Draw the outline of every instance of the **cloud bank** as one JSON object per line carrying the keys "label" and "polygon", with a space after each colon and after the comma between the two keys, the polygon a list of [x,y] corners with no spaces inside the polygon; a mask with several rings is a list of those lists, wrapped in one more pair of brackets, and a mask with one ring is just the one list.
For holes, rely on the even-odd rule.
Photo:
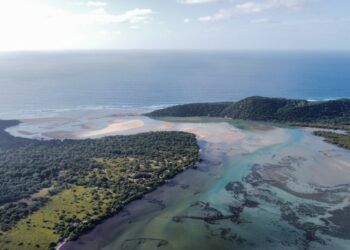
{"label": "cloud bank", "polygon": [[197,19],[204,22],[226,20],[231,19],[239,15],[246,14],[253,14],[260,13],[273,10],[282,9],[299,9],[304,6],[305,0],[268,0],[264,2],[257,2],[251,1],[238,4],[226,9],[222,9],[212,15],[204,16]]}

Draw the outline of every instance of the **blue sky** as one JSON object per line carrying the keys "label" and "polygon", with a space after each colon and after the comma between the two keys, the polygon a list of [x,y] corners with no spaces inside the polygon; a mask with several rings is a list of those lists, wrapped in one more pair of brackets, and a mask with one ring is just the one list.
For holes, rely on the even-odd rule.
{"label": "blue sky", "polygon": [[310,50],[329,49],[346,50],[350,49],[350,0],[188,0],[34,0],[0,0],[0,50],[46,50],[87,49],[209,49],[248,50],[297,49]]}

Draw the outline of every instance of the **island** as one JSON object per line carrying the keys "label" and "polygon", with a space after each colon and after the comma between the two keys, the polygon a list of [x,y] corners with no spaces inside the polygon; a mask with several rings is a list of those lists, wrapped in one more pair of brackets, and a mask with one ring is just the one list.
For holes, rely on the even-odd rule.
{"label": "island", "polygon": [[99,222],[122,210],[125,205],[134,200],[142,197],[145,193],[150,192],[173,176],[187,168],[194,168],[199,160],[199,149],[195,136],[189,133],[181,132],[152,132],[133,135],[104,137],[100,139],[70,140],[37,140],[14,137],[5,131],[7,127],[18,125],[19,121],[0,121],[0,249],[54,249],[59,242],[76,239],[81,234],[91,229]]}

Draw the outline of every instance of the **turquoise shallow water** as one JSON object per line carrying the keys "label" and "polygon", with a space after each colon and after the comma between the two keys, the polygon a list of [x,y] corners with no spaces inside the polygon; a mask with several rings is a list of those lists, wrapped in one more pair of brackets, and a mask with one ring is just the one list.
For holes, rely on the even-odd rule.
{"label": "turquoise shallow water", "polygon": [[[316,249],[348,249],[350,242],[348,236],[339,234],[338,229],[346,230],[346,224],[335,224],[341,218],[345,221],[349,219],[348,215],[339,215],[335,211],[349,206],[350,160],[349,152],[323,142],[320,138],[312,136],[307,130],[300,129],[280,128],[267,124],[244,122],[235,122],[229,125],[222,120],[198,119],[171,120],[171,130],[191,131],[205,136],[200,138],[202,161],[197,170],[188,170],[174,178],[167,184],[139,200],[128,205],[122,213],[107,220],[77,241],[66,244],[62,249],[143,249],[147,250],[160,249]],[[153,130],[165,123],[144,118],[145,124],[143,131]],[[231,134],[244,136],[235,138]]]}

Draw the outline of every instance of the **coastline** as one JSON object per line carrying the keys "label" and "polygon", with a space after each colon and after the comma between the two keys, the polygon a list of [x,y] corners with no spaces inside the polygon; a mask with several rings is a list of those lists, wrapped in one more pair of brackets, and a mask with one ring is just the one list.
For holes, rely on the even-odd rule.
{"label": "coastline", "polygon": [[[78,237],[78,242],[65,241],[58,244],[55,249],[66,250],[79,249],[76,244],[83,243],[87,244],[85,249],[100,249],[101,241],[110,241],[110,247],[128,239],[125,235],[119,236],[116,232],[122,230],[130,231],[131,236],[135,234],[134,228],[141,227],[131,221],[151,220],[157,224],[154,214],[164,214],[169,216],[167,210],[171,211],[170,219],[166,219],[169,227],[175,227],[198,225],[184,212],[177,211],[177,201],[184,210],[188,205],[203,206],[191,199],[211,204],[209,210],[215,208],[214,204],[226,205],[232,198],[221,191],[216,198],[216,184],[222,189],[231,179],[233,183],[226,192],[238,192],[234,187],[239,181],[246,185],[250,185],[257,182],[285,192],[292,196],[309,202],[313,200],[320,202],[328,202],[324,194],[330,193],[342,197],[335,187],[314,186],[307,184],[315,180],[319,181],[329,179],[329,185],[337,185],[336,178],[340,172],[348,171],[347,158],[343,159],[339,154],[349,155],[345,152],[336,150],[331,146],[326,146],[320,138],[311,136],[313,130],[306,128],[299,128],[277,127],[273,124],[256,122],[225,120],[206,118],[180,118],[160,121],[141,116],[125,117],[119,117],[117,121],[112,116],[100,123],[100,117],[96,120],[83,120],[79,123],[73,122],[69,124],[60,125],[61,118],[33,122],[45,133],[45,129],[52,130],[70,131],[69,135],[77,138],[85,133],[86,138],[96,135],[100,137],[118,134],[122,135],[143,133],[150,130],[165,131],[184,131],[196,134],[197,139],[200,143],[200,150],[203,160],[197,170],[187,169],[182,173],[178,173],[162,185],[157,186],[152,192],[145,193],[135,201],[125,205],[122,210],[111,216],[98,221],[92,229]],[[325,159],[319,165],[314,164],[312,160],[299,156],[311,151],[319,158]],[[244,221],[245,213],[240,213],[222,217],[224,221],[229,218],[239,221]],[[257,201],[250,196],[243,205],[236,209],[250,210],[246,206],[253,206]],[[289,224],[301,230],[306,230],[306,226],[295,221],[284,219]],[[335,174],[327,177],[328,165],[333,165],[344,170],[331,173]],[[153,237],[145,232],[145,239],[136,233],[136,236],[145,241],[160,240]],[[321,165],[323,171],[317,178],[312,175]],[[300,187],[293,182],[293,178],[306,182]],[[17,131],[25,131],[26,123],[16,127]],[[250,164],[240,166],[241,159],[249,159]],[[315,150],[319,148],[319,152],[310,150],[306,145],[316,145]],[[199,215],[193,218],[206,222],[206,217]],[[245,197],[248,189],[239,191],[239,196]],[[305,152],[299,149],[295,149],[293,145],[305,146]],[[291,152],[278,153],[278,149],[285,150],[291,147]],[[142,126],[135,127],[135,121],[143,120]],[[308,134],[307,141],[300,141],[299,134],[303,137]],[[274,197],[266,197],[272,207]],[[321,194],[313,193],[316,189],[322,189]],[[154,231],[154,236],[159,234],[166,238],[162,233]],[[288,178],[288,185],[280,184]],[[41,135],[28,133],[28,137]],[[232,157],[225,163],[226,156]],[[251,157],[259,160],[250,162]],[[332,218],[338,219],[338,212]],[[284,198],[277,196],[281,203]],[[202,187],[204,181],[209,186]],[[262,193],[257,193],[256,197],[262,196]],[[297,172],[292,169],[301,167]],[[309,239],[308,244],[312,244],[313,240]],[[231,164],[238,170],[231,169]],[[161,229],[166,225],[160,224]],[[309,174],[307,170],[313,169]],[[200,184],[194,184],[197,180]],[[342,204],[346,207],[347,203]],[[86,124],[91,126],[82,126]]]}

